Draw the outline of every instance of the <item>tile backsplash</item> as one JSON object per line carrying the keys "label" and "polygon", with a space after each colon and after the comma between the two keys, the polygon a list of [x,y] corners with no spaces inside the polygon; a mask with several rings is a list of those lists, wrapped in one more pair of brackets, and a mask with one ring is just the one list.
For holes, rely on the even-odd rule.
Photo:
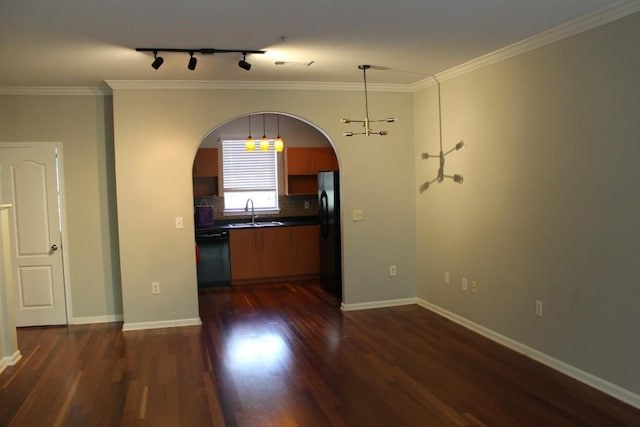
{"label": "tile backsplash", "polygon": [[[280,214],[274,214],[262,215],[270,218],[287,217],[318,216],[318,199],[316,195],[304,196],[287,196],[281,195],[279,198]],[[237,220],[250,217],[250,215],[225,215],[223,197],[212,196],[210,197],[195,198],[194,205],[213,205],[215,208],[215,220]],[[305,209],[305,202],[307,202],[309,207]],[[258,213],[255,214],[259,217],[263,216]]]}

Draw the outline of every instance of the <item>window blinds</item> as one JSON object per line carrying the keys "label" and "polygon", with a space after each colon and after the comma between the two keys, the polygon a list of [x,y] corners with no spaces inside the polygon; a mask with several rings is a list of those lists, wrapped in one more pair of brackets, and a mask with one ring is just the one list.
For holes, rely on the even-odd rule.
{"label": "window blinds", "polygon": [[245,150],[245,140],[222,140],[222,146],[223,168],[223,188],[225,192],[265,190],[277,191],[277,153],[273,150],[263,151],[257,150],[250,152]]}

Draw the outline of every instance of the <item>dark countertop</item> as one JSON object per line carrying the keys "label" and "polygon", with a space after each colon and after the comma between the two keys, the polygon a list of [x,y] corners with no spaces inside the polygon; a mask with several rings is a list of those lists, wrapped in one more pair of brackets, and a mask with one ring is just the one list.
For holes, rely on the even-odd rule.
{"label": "dark countertop", "polygon": [[[319,218],[316,216],[288,217],[266,217],[258,216],[256,218],[256,222],[266,222],[277,221],[283,224],[276,227],[311,225],[319,225]],[[223,220],[215,221],[213,226],[205,228],[196,228],[195,233],[197,238],[204,234],[221,233],[219,232],[235,229],[241,230],[245,228],[234,227],[230,224],[247,223],[251,221],[244,218],[237,220]]]}

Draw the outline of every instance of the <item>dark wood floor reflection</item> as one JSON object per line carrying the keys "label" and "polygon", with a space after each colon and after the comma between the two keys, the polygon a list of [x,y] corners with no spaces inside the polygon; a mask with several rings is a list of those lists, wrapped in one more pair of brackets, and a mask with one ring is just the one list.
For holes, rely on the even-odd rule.
{"label": "dark wood floor reflection", "polygon": [[640,426],[639,411],[468,331],[418,306],[410,306],[342,313],[337,300],[312,283],[287,283],[209,292],[199,296],[203,326],[121,333],[121,324],[20,329],[19,340],[24,360],[0,374],[0,425],[52,425],[253,426]]}

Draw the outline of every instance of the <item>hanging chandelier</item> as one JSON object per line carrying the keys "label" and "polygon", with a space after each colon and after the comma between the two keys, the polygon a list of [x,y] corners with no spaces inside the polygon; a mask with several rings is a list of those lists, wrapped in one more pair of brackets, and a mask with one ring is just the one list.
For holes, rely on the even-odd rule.
{"label": "hanging chandelier", "polygon": [[344,132],[343,135],[346,136],[363,135],[367,136],[374,135],[379,135],[383,136],[388,134],[388,132],[384,130],[375,132],[371,130],[370,124],[374,122],[383,122],[392,123],[397,120],[393,117],[389,117],[385,119],[372,120],[369,118],[368,103],[368,95],[367,88],[366,71],[371,68],[371,65],[360,65],[357,67],[363,71],[365,101],[365,118],[362,120],[354,120],[342,117],[341,122],[346,124],[351,123],[361,123],[364,128],[364,132]]}
{"label": "hanging chandelier", "polygon": [[443,151],[442,132],[442,114],[441,107],[440,84],[439,80],[434,75],[433,78],[437,83],[438,103],[439,136],[440,151],[439,155],[431,155],[428,153],[421,153],[421,157],[423,160],[430,159],[439,159],[439,168],[436,177],[431,180],[424,182],[419,188],[419,192],[422,193],[429,188],[432,183],[436,182],[441,183],[446,178],[452,179],[455,183],[463,184],[463,176],[458,174],[450,175],[445,174],[444,168],[445,164],[445,157],[454,151],[460,150],[464,145],[464,141],[460,141],[452,148],[445,152]]}

